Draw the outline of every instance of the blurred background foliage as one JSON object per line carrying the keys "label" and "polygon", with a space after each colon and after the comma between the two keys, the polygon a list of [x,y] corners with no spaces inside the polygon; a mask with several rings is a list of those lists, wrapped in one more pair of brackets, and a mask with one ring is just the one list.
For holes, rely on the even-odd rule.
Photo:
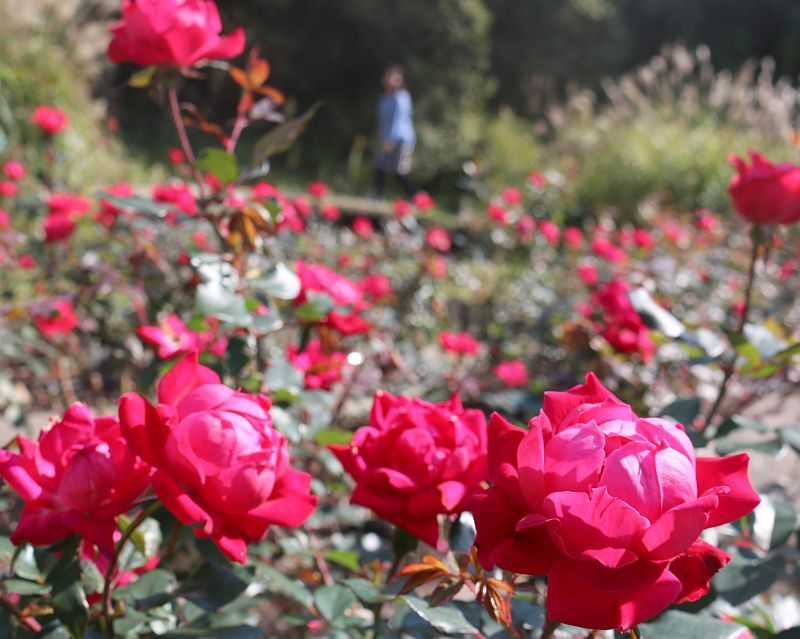
{"label": "blurred background foliage", "polygon": [[[250,43],[273,63],[272,83],[288,94],[288,110],[302,111],[319,99],[324,105],[299,143],[275,164],[273,177],[285,185],[322,177],[339,190],[365,193],[369,190],[374,113],[382,68],[395,61],[405,65],[415,103],[419,143],[414,172],[425,187],[447,202],[459,197],[463,162],[473,159],[481,172],[499,185],[517,181],[531,170],[557,169],[575,180],[562,208],[577,216],[608,208],[627,214],[648,194],[684,207],[723,207],[728,154],[756,147],[781,159],[796,153],[792,141],[797,112],[796,74],[800,71],[800,5],[794,0],[426,0],[387,2],[361,0],[218,0],[226,25],[245,25]],[[6,16],[0,25],[0,127],[12,142],[30,134],[24,119],[36,102],[53,101],[67,108],[74,120],[73,151],[82,156],[80,178],[99,181],[120,172],[130,177],[154,158],[161,162],[172,139],[166,118],[145,93],[124,87],[132,68],[112,68],[102,62],[107,40],[103,32],[119,7],[117,0],[32,1],[25,6],[42,7],[39,17],[20,27],[15,0],[0,0]],[[184,98],[195,102],[214,120],[231,116],[236,96],[228,80],[219,72],[217,81],[183,87]],[[108,160],[114,144],[108,131],[119,131],[129,152]]]}

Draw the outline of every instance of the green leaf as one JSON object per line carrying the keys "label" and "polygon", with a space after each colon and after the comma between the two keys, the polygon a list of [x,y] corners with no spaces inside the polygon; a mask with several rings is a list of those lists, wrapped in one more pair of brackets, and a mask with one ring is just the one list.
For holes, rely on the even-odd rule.
{"label": "green leaf", "polygon": [[138,71],[131,76],[128,81],[128,85],[134,88],[146,88],[150,87],[159,68],[158,66],[153,65],[144,68]]}
{"label": "green leaf", "polygon": [[165,218],[168,212],[173,211],[174,207],[167,204],[156,202],[148,198],[137,196],[119,197],[100,191],[97,196],[100,200],[106,201],[123,210],[135,213],[145,214],[160,219]]}
{"label": "green leaf", "polygon": [[474,634],[480,632],[466,618],[460,610],[452,606],[430,607],[423,599],[413,596],[406,595],[402,600],[419,616],[439,632],[449,635]]}
{"label": "green leaf", "polygon": [[354,572],[358,572],[361,569],[359,553],[355,551],[337,550],[331,550],[325,556],[326,560],[348,569]]}
{"label": "green leaf", "polygon": [[317,432],[315,436],[316,441],[321,445],[344,445],[349,444],[352,439],[354,433],[351,431],[347,431],[342,429],[328,428]]}
{"label": "green leaf", "polygon": [[179,594],[206,611],[214,611],[231,602],[244,592],[248,586],[248,582],[244,580],[231,569],[221,564],[207,560],[198,571],[181,584],[177,592]]}
{"label": "green leaf", "polygon": [[52,587],[52,603],[54,614],[65,627],[73,639],[83,639],[88,618],[88,603],[81,582],[81,572],[77,552],[79,542],[78,538],[73,538],[62,548],[60,557],[47,576],[47,581]]}
{"label": "green leaf", "polygon": [[334,585],[332,586],[324,586],[318,589],[314,594],[314,602],[321,615],[326,619],[331,622],[342,616],[347,608],[351,606],[356,600],[356,597],[352,590],[342,585]]}
{"label": "green leaf", "polygon": [[800,453],[800,426],[790,426],[781,429],[779,432],[784,442],[793,448],[796,452]]}
{"label": "green leaf", "polygon": [[401,558],[416,549],[418,545],[418,541],[417,538],[401,528],[396,527],[394,531],[392,542],[393,551],[396,558]]}
{"label": "green leaf", "polygon": [[195,303],[198,311],[207,316],[213,316],[223,321],[236,326],[245,326],[252,322],[252,318],[246,307],[245,298],[229,290],[220,282],[213,281],[202,283],[197,287]]}
{"label": "green leaf", "polygon": [[732,553],[734,559],[715,578],[713,583],[719,595],[732,605],[737,606],[768,589],[778,578],[785,568],[785,562],[779,553],[763,558],[747,555],[740,551]]}
{"label": "green leaf", "polygon": [[176,580],[173,574],[163,569],[154,569],[143,574],[130,584],[116,589],[114,593],[115,598],[121,598],[141,610],[161,605],[172,598],[176,585]]}
{"label": "green leaf", "polygon": [[689,427],[700,412],[701,404],[700,398],[696,396],[691,397],[680,398],[672,402],[660,412],[660,416],[667,416],[672,418],[679,423]]}
{"label": "green leaf", "polygon": [[261,639],[265,636],[264,631],[256,627],[242,624],[235,626],[223,626],[211,628],[182,628],[159,635],[162,639],[180,639],[184,638],[211,639]]}
{"label": "green leaf", "polygon": [[253,164],[258,165],[275,155],[288,150],[303,131],[322,104],[318,102],[300,116],[288,120],[270,130],[255,143],[253,154]]}
{"label": "green leaf", "polygon": [[[143,530],[137,528],[132,534],[129,539],[134,546],[142,555],[146,555],[147,552],[146,547],[146,538]],[[121,533],[125,533],[131,523],[128,517],[124,515],[120,515],[118,521],[118,527]]]}
{"label": "green leaf", "polygon": [[798,515],[792,502],[775,495],[764,498],[754,512],[753,534],[756,543],[763,547],[774,549],[784,545],[788,539],[798,526]]}
{"label": "green leaf", "polygon": [[341,583],[350,588],[359,600],[368,604],[375,604],[385,602],[393,597],[382,593],[378,585],[371,581],[361,578],[341,579]]}
{"label": "green leaf", "polygon": [[239,174],[239,167],[236,157],[219,148],[204,148],[196,162],[196,166],[202,170],[211,173],[224,183],[230,183],[236,180]]}
{"label": "green leaf", "polygon": [[296,601],[310,610],[313,605],[313,595],[300,581],[294,580],[286,576],[282,573],[269,566],[259,564],[257,568],[258,573],[269,592],[280,594]]}
{"label": "green leaf", "polygon": [[293,300],[299,295],[301,287],[300,281],[296,274],[282,263],[278,263],[266,273],[260,276],[248,280],[249,286],[259,292],[262,292],[278,299],[287,300]]}
{"label": "green leaf", "polygon": [[702,614],[692,614],[675,610],[669,610],[655,619],[639,626],[643,639],[733,639],[744,630],[740,625],[730,623]]}

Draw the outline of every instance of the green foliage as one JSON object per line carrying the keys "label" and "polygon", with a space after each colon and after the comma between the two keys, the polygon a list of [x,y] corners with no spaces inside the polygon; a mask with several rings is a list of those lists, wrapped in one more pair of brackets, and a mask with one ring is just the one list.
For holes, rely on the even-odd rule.
{"label": "green foliage", "polygon": [[10,152],[25,163],[32,174],[47,170],[42,155],[34,150],[41,144],[41,132],[28,121],[33,109],[40,104],[56,105],[67,113],[70,127],[55,140],[54,153],[62,160],[54,177],[56,181],[78,186],[106,185],[120,180],[139,181],[156,174],[152,169],[146,169],[131,158],[119,141],[110,134],[103,124],[104,103],[93,99],[92,92],[97,70],[81,62],[65,34],[68,25],[54,15],[46,15],[37,29],[21,28],[0,6],[0,151]]}

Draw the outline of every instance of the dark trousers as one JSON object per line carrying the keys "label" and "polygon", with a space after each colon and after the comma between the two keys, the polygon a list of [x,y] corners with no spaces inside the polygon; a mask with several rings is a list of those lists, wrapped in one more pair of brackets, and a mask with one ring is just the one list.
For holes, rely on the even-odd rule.
{"label": "dark trousers", "polygon": [[[406,174],[401,174],[393,173],[404,192],[409,199],[419,192],[419,189],[415,182]],[[390,173],[376,166],[374,180],[374,191],[377,196],[381,196],[384,190],[386,181],[386,177]]]}

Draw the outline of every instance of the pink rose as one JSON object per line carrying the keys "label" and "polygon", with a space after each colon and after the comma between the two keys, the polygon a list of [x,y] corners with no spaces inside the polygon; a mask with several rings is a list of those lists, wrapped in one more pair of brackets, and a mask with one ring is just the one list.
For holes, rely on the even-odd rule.
{"label": "pink rose", "polygon": [[407,200],[398,199],[394,201],[392,208],[394,217],[403,217],[407,215],[411,212],[411,205]]}
{"label": "pink rose", "polygon": [[117,528],[116,517],[132,508],[135,500],[148,485],[151,469],[127,446],[115,417],[94,417],[85,405],[76,402],[68,408],[63,417],[41,432],[36,442],[18,435],[19,455],[0,450],[0,474],[23,499],[25,503],[19,522],[11,538],[15,544],[26,542],[36,545],[52,544],[72,534],[76,534],[97,545],[107,554],[113,551],[113,536]]}
{"label": "pink rose", "polygon": [[305,350],[300,352],[297,346],[292,344],[287,349],[287,359],[295,368],[304,373],[304,379],[305,387],[311,389],[321,389],[330,390],[335,383],[341,380],[342,369],[346,361],[346,353],[337,351],[325,351],[319,339],[311,339],[307,345]]}
{"label": "pink rose", "polygon": [[355,312],[344,314],[330,311],[321,323],[331,328],[344,336],[363,334],[370,330],[371,324]]}
{"label": "pink rose", "polygon": [[616,629],[624,631],[660,613],[671,604],[696,600],[707,591],[709,578],[731,558],[724,552],[698,539],[704,529],[737,520],[752,511],[760,501],[747,478],[748,455],[742,454],[721,458],[698,458],[682,426],[660,418],[640,418],[590,374],[585,384],[564,392],[545,392],[543,411],[529,422],[529,431],[512,425],[495,413],[489,425],[489,478],[493,485],[474,498],[472,506],[477,528],[476,544],[482,565],[532,575],[548,575],[547,614],[551,620],[594,629]]}
{"label": "pink rose", "polygon": [[412,202],[415,207],[422,211],[430,210],[436,206],[435,200],[427,193],[421,191],[415,194],[412,198]]}
{"label": "pink rose", "polygon": [[536,220],[533,216],[525,214],[520,217],[516,225],[516,230],[519,237],[520,241],[527,243],[533,242],[537,225]]}
{"label": "pink rose", "polygon": [[728,158],[738,171],[731,179],[728,191],[734,207],[740,215],[751,222],[763,224],[792,224],[800,221],[800,167],[792,163],[774,164],[761,154],[750,150],[751,165],[741,158],[733,155]]}
{"label": "pink rose", "polygon": [[583,233],[578,227],[569,227],[564,230],[564,241],[568,248],[575,250],[579,250],[583,247],[584,239]]}
{"label": "pink rose", "polygon": [[506,387],[518,387],[527,385],[529,380],[527,370],[525,364],[520,360],[510,360],[498,364],[494,369],[494,373],[503,383]]}
{"label": "pink rose", "polygon": [[549,220],[545,220],[539,223],[539,231],[548,243],[552,245],[556,244],[560,238],[560,231],[558,226],[553,222]]}
{"label": "pink rose", "polygon": [[481,343],[469,334],[465,332],[456,333],[443,331],[439,334],[438,338],[441,346],[446,350],[452,353],[460,355],[473,354],[478,354]]}
{"label": "pink rose", "polygon": [[193,530],[198,537],[210,538],[230,560],[245,563],[246,544],[264,539],[270,525],[297,526],[305,522],[316,507],[317,498],[309,493],[310,476],[291,467],[286,439],[274,429],[269,411],[271,404],[266,396],[251,396],[222,385],[216,373],[198,364],[196,352],[181,359],[161,380],[158,386],[158,405],[154,406],[138,394],[128,393],[121,398],[119,408],[122,432],[132,449],[156,469],[151,484],[160,501],[183,523],[198,526]]}
{"label": "pink rose", "polygon": [[329,190],[327,184],[321,181],[316,181],[309,184],[307,188],[307,193],[313,197],[319,199],[323,198],[327,195]]}
{"label": "pink rose", "polygon": [[372,222],[368,217],[359,216],[354,221],[352,227],[355,234],[362,239],[369,239],[374,233],[374,227]]}
{"label": "pink rose", "polygon": [[350,502],[372,509],[374,513],[436,548],[439,538],[438,514],[459,514],[465,509],[468,496],[486,476],[486,420],[482,412],[474,409],[465,410],[457,396],[446,402],[437,404],[380,391],[375,394],[369,425],[357,430],[350,444],[329,447],[357,483]]}
{"label": "pink rose", "polygon": [[216,5],[212,0],[124,0],[122,7],[122,18],[111,29],[112,38],[108,48],[108,55],[115,63],[130,62],[143,67],[155,65],[190,67],[203,60],[229,59],[239,55],[245,48],[245,33],[240,27],[227,36],[221,35],[222,25]]}
{"label": "pink rose", "polygon": [[452,246],[452,240],[450,234],[443,228],[434,226],[428,229],[426,233],[426,243],[432,248],[443,253],[448,252]]}
{"label": "pink rose", "polygon": [[65,130],[68,125],[68,119],[66,114],[59,109],[48,105],[41,105],[36,108],[33,113],[30,120],[32,124],[36,125],[42,132],[48,135],[55,135]]}
{"label": "pink rose", "polygon": [[296,263],[296,272],[301,284],[301,293],[296,302],[301,304],[305,301],[307,292],[311,291],[327,294],[336,305],[343,306],[349,306],[360,310],[366,306],[361,289],[357,283],[319,264],[309,264],[299,259]]}
{"label": "pink rose", "polygon": [[585,284],[589,286],[593,286],[597,284],[599,280],[599,272],[597,266],[591,262],[583,261],[577,265],[576,272],[580,280]]}
{"label": "pink rose", "polygon": [[341,216],[341,211],[337,206],[328,204],[320,208],[320,215],[325,219],[329,221],[334,222],[338,220]]}
{"label": "pink rose", "polygon": [[528,184],[538,189],[541,189],[545,187],[547,183],[547,178],[542,172],[538,171],[533,171],[528,174],[527,180]]}
{"label": "pink rose", "polygon": [[521,204],[523,200],[522,196],[522,192],[518,188],[512,187],[507,187],[501,192],[501,197],[505,204],[512,207]]}
{"label": "pink rose", "polygon": [[72,235],[76,227],[75,223],[71,216],[64,214],[54,214],[45,216],[43,223],[43,227],[45,236],[45,242],[49,243],[56,242],[67,239]]}
{"label": "pink rose", "polygon": [[188,186],[179,182],[163,185],[158,184],[153,187],[152,192],[153,199],[157,202],[169,204],[174,204],[176,209],[185,213],[190,216],[194,216],[197,211],[197,204],[195,199]]}
{"label": "pink rose", "polygon": [[18,181],[24,178],[26,174],[25,166],[21,162],[14,160],[9,160],[2,164],[2,171],[9,180]]}
{"label": "pink rose", "polygon": [[508,213],[502,205],[497,203],[491,203],[486,206],[487,217],[493,221],[503,226],[507,225],[509,222],[508,217]]}

